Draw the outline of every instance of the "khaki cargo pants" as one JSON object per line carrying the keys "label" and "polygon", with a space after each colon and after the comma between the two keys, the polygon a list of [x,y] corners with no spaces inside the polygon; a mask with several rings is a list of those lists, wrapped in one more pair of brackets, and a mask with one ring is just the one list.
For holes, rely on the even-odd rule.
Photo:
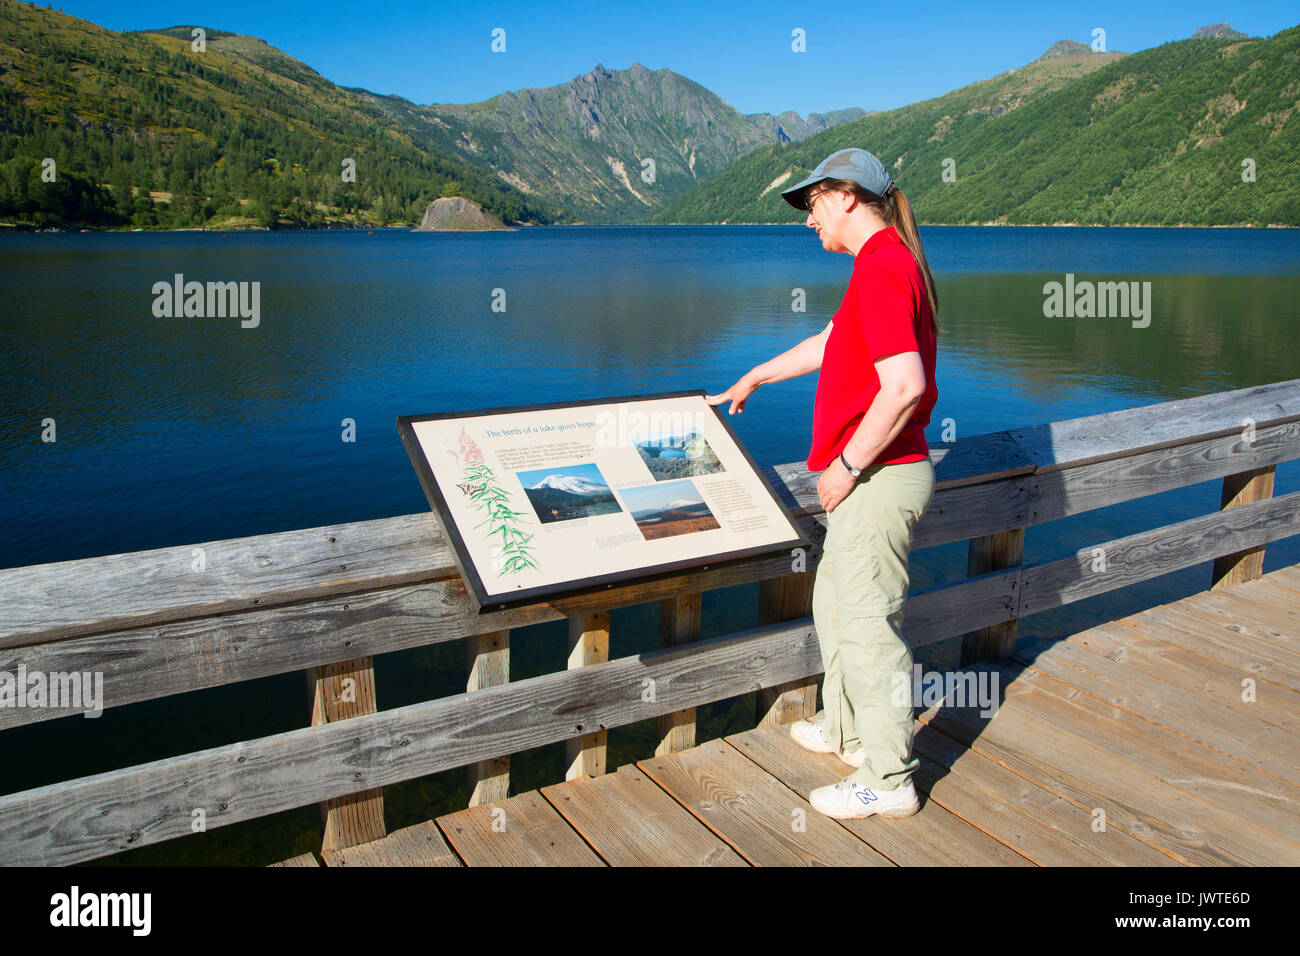
{"label": "khaki cargo pants", "polygon": [[849,753],[866,748],[866,762],[850,776],[857,782],[874,789],[890,790],[906,785],[920,762],[912,756],[912,654],[902,635],[902,608],[909,583],[909,554],[912,528],[929,509],[935,486],[934,468],[928,459],[921,462],[874,466],[864,470],[850,494],[828,515],[828,531],[814,583],[813,614],[825,671],[822,694],[824,707],[823,731],[832,744]]}

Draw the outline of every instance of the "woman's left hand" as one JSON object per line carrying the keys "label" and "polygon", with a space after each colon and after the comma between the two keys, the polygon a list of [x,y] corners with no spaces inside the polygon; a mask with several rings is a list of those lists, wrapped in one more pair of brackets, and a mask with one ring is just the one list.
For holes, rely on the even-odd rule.
{"label": "woman's left hand", "polygon": [[824,509],[828,513],[832,512],[837,505],[846,498],[856,484],[856,480],[837,459],[827,468],[820,475],[817,487],[820,502]]}

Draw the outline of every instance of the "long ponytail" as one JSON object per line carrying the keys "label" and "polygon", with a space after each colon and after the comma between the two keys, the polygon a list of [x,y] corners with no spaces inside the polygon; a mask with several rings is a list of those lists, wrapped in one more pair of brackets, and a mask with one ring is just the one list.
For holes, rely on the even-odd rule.
{"label": "long ponytail", "polygon": [[923,249],[919,231],[914,218],[910,204],[905,195],[895,186],[889,193],[889,198],[885,201],[886,209],[894,214],[882,216],[888,224],[895,226],[903,242],[911,252],[919,267],[925,282],[931,308],[932,324],[936,337],[941,330],[937,322],[938,308],[938,298],[933,276]]}

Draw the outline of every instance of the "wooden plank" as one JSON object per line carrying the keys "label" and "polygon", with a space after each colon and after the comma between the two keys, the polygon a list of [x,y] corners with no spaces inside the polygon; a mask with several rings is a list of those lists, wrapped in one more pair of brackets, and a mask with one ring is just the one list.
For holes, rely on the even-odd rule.
{"label": "wooden plank", "polygon": [[633,765],[624,765],[618,772],[595,778],[586,778],[542,788],[542,795],[610,866],[748,866],[737,853]]}
{"label": "wooden plank", "polygon": [[[430,644],[464,639],[465,633],[456,628],[469,612],[462,599],[453,599],[445,582],[323,600],[298,606],[211,617],[4,650],[0,648],[0,661],[27,661],[29,667],[50,671],[93,670],[104,673],[105,704],[115,706]],[[23,720],[46,719],[49,715],[27,714]],[[0,727],[8,726],[6,714],[0,711]]]}
{"label": "wooden plank", "polygon": [[987,627],[1014,618],[1020,598],[1022,568],[992,572],[951,585],[934,588],[907,595],[904,607],[903,633],[910,647],[915,648],[966,632],[973,628]]}
{"label": "wooden plank", "polygon": [[[1260,578],[1254,581],[1236,585],[1229,589],[1224,589],[1222,593],[1226,594],[1255,606],[1283,614],[1288,625],[1300,623],[1300,602],[1295,593],[1274,581]],[[1292,633],[1293,638],[1298,635]]]}
{"label": "wooden plank", "polygon": [[1033,475],[1029,520],[1019,524],[1036,524],[1231,475],[1249,469],[1274,465],[1300,457],[1300,422],[1294,421],[1257,429],[1253,442],[1238,432],[1179,445]]}
{"label": "wooden plank", "polygon": [[1179,522],[1078,550],[1072,557],[1021,568],[1019,616],[1022,617],[1117,589],[1199,563],[1222,554],[1243,550],[1300,532],[1300,491],[1281,497]]}
{"label": "wooden plank", "polygon": [[[313,703],[310,726],[346,720],[357,716],[377,712],[377,701],[372,658],[367,658],[315,668],[307,673],[313,694]],[[378,840],[386,834],[382,789],[375,789],[326,801],[320,805],[323,832],[321,852]]]}
{"label": "wooden plank", "polygon": [[721,740],[712,740],[690,750],[638,762],[641,770],[753,865],[760,866],[892,866],[891,862],[830,818],[823,816],[799,796]]}
{"label": "wooden plank", "polygon": [[1300,739],[1276,727],[1235,712],[1200,695],[1188,692],[1086,651],[1064,641],[1029,658],[1018,650],[1015,659],[1109,703],[1225,753],[1229,757],[1249,763],[1293,783],[1300,781]]}
{"label": "wooden plank", "polygon": [[1149,609],[1121,620],[1120,624],[1223,664],[1242,673],[1291,690],[1300,690],[1300,655],[1255,639],[1220,623],[1212,623],[1169,606]]}
{"label": "wooden plank", "polygon": [[1247,616],[1253,620],[1261,620],[1277,628],[1281,635],[1289,640],[1292,647],[1300,647],[1300,602],[1295,599],[1292,592],[1269,581],[1259,580],[1222,589],[1218,592],[1248,608]]}
{"label": "wooden plank", "polygon": [[936,489],[930,508],[912,530],[912,551],[1033,524],[1038,502],[1038,480],[1032,475],[1021,475],[973,485]]}
{"label": "wooden plank", "polygon": [[[433,514],[421,514],[209,542],[102,557],[29,566],[0,572],[0,591],[9,596],[0,610],[0,633],[9,639],[31,635],[42,641],[196,617],[274,606],[429,580],[430,564],[443,568],[442,578],[455,577],[454,565]],[[410,559],[422,550],[426,557],[417,564]]]}
{"label": "wooden plank", "polygon": [[[814,577],[805,567],[802,571],[780,578],[759,582],[759,596],[758,621],[759,626],[810,616]],[[816,675],[808,678],[771,688],[760,689],[755,698],[756,722],[758,726],[786,725],[815,715],[818,683]],[[820,550],[821,540],[813,543]]]}
{"label": "wooden plank", "polygon": [[[569,670],[609,661],[610,615],[608,611],[601,611],[569,618],[569,654],[567,665]],[[606,772],[607,732],[603,727],[592,732],[566,741],[566,779],[571,780],[585,775],[600,776]]]}
{"label": "wooden plank", "polygon": [[[729,587],[789,573],[789,555],[784,553],[714,566],[709,569],[514,609],[479,613],[468,595],[435,526],[433,538],[399,542],[393,546],[421,565],[422,572],[386,570],[356,582],[352,579],[298,586],[273,578],[266,586],[279,589],[226,599],[197,586],[191,594],[179,586],[159,586],[157,609],[140,601],[179,557],[169,549],[0,571],[0,594],[10,587],[19,600],[12,606],[0,603],[0,649],[202,619],[200,626],[209,640],[219,629],[210,624],[217,613],[226,624],[245,621],[266,622],[273,636],[287,624],[313,632],[350,625],[362,630],[380,617],[390,617],[406,631],[407,643],[368,648],[370,654],[561,619],[578,614],[661,600],[685,592]],[[43,615],[41,597],[49,576],[78,574],[87,585],[75,593],[61,594],[57,614]],[[251,552],[263,547],[282,546],[259,537],[226,542],[252,542],[241,547]],[[118,589],[129,589],[136,601],[115,613]],[[258,567],[274,568],[278,556],[257,555]],[[119,582],[123,566],[131,568],[136,581]],[[353,544],[360,558],[369,553],[364,541]],[[289,613],[273,619],[262,612],[282,608]],[[412,515],[408,519],[425,530],[424,515]],[[312,562],[299,554],[295,559],[309,572]],[[819,522],[808,516],[800,521],[811,529]],[[337,660],[358,657],[353,649]],[[302,666],[329,662],[317,657]],[[326,609],[332,612],[328,621],[319,620]]]}
{"label": "wooden plank", "polygon": [[[274,630],[294,625],[306,609],[318,616],[327,609],[332,612],[328,621],[316,623],[319,628],[373,623],[380,617],[417,618],[400,622],[418,638],[401,645],[386,645],[370,653],[416,646],[566,618],[575,614],[639,604],[671,597],[686,591],[702,591],[735,586],[789,573],[789,555],[782,551],[775,555],[715,565],[700,571],[508,610],[478,613],[459,578],[436,577],[446,572],[455,573],[451,567],[434,569],[429,580],[402,587],[379,586],[368,590],[297,601],[279,619],[259,615],[268,609],[266,600],[251,610],[221,618],[228,623],[245,621],[274,622]],[[38,628],[36,634],[0,625],[0,648],[22,647],[53,640],[107,632],[106,627],[72,629],[58,625]],[[209,619],[211,612],[198,604],[165,612],[178,620],[198,617]],[[813,527],[819,523],[812,517],[802,520]],[[3,585],[8,571],[0,571],[0,589]],[[423,541],[419,550],[427,552],[431,546]],[[358,656],[356,649],[340,660]]]}
{"label": "wooden plank", "polygon": [[436,822],[450,845],[467,866],[605,866],[603,862],[555,810],[534,790],[497,803],[481,805],[436,818]]}
{"label": "wooden plank", "polygon": [[1300,626],[1294,621],[1295,613],[1285,608],[1266,607],[1261,601],[1251,599],[1258,593],[1253,584],[1243,584],[1230,589],[1211,592],[1202,592],[1168,606],[1185,615],[1244,635],[1288,654],[1300,653]]}
{"label": "wooden plank", "polygon": [[[1022,562],[1025,528],[1019,528],[970,540],[968,548],[967,576],[971,577],[1020,566]],[[1010,656],[1016,644],[1017,623],[1014,619],[966,633],[963,638],[961,658],[963,663],[990,658],[1005,658]]]}
{"label": "wooden plank", "polygon": [[[104,675],[103,705],[111,707],[328,663],[487,633],[481,619],[505,620],[497,615],[473,615],[462,597],[453,600],[445,584],[406,588],[397,596],[364,595],[318,604],[210,618],[117,634],[73,639],[0,652],[0,668],[15,672],[19,663],[46,672],[97,671]],[[1010,618],[1017,603],[1018,572],[993,573],[953,585],[908,594],[903,632],[913,648],[944,639],[972,626],[983,626]],[[0,729],[65,715],[51,708],[0,708]],[[709,571],[699,582],[710,587],[721,586]],[[775,558],[783,573],[789,573],[789,555]],[[737,688],[731,696],[754,690],[752,685]],[[799,678],[821,673],[819,666]],[[499,612],[517,621],[515,612]]]}
{"label": "wooden plank", "polygon": [[322,857],[328,867],[406,867],[410,866],[447,867],[461,867],[462,863],[449,846],[434,821],[426,821],[416,825],[400,829],[377,841],[323,852]]}
{"label": "wooden plank", "polygon": [[[1243,678],[1255,676],[1211,658],[1189,652],[1173,644],[1167,643],[1126,621],[1121,623],[1105,623],[1070,637],[1070,643],[1112,661],[1128,666],[1148,676],[1199,695],[1254,719],[1262,720],[1293,734],[1300,733],[1300,694],[1285,687],[1256,682],[1254,697],[1243,701]],[[1023,649],[1027,658],[1041,647],[1048,645],[1027,643]]]}
{"label": "wooden plank", "polygon": [[[926,801],[919,812],[911,817],[887,819],[875,816],[862,819],[837,821],[898,866],[985,866],[990,865],[1021,866],[1033,865],[1027,859],[950,812],[935,801]],[[814,754],[799,746],[790,736],[788,726],[756,729],[726,738],[727,743],[806,800],[813,789],[842,778],[852,771],[835,754]]]}
{"label": "wooden plank", "polygon": [[[660,602],[659,646],[663,649],[677,648],[698,641],[700,635],[702,596],[699,591],[670,598]],[[691,748],[695,745],[696,715],[694,706],[659,716],[656,721],[656,736],[659,740],[655,750],[657,756]],[[655,694],[661,690],[655,684]]]}
{"label": "wooden plank", "polygon": [[[1270,498],[1273,494],[1275,466],[1271,465],[1226,476],[1223,480],[1221,511]],[[1216,558],[1213,568],[1211,588],[1228,587],[1257,579],[1261,576],[1264,557],[1264,546],[1249,549]]]}
{"label": "wooden plank", "polygon": [[949,444],[935,444],[931,446],[931,458],[936,474],[936,489],[941,485],[946,488],[975,483],[982,483],[1024,474],[1034,470],[1034,463],[1024,452],[1020,444],[1010,432],[1000,431],[976,436]]}
{"label": "wooden plank", "polygon": [[[1072,735],[1038,720],[1019,698],[1010,698],[989,718],[970,707],[934,706],[922,714],[922,720],[966,747],[1061,797],[1092,816],[1095,839],[1114,828],[1189,865],[1294,865],[1300,861],[1300,844],[1291,843],[1237,815],[1217,807],[1186,790],[1171,785],[1146,772],[1138,762],[1126,762],[1090,745],[1089,723],[1081,719]],[[979,674],[998,674],[989,668],[974,668]]]}
{"label": "wooden plank", "polygon": [[1193,440],[1244,432],[1243,420],[1249,419],[1256,428],[1300,419],[1300,379],[1204,395],[1018,429],[1010,432],[1040,473],[1118,457],[1138,451],[1167,448]]}
{"label": "wooden plank", "polygon": [[1080,736],[1080,726],[1088,728],[1083,737],[1092,746],[1126,762],[1141,766],[1147,773],[1294,841],[1297,820],[1300,816],[1300,788],[1254,766],[1228,758],[1225,754],[1127,711],[1111,705],[1064,682],[1012,661],[984,665],[1001,673],[1001,687],[1005,697],[1002,708],[1012,701],[1023,704],[1035,719],[1070,735]]}
{"label": "wooden plank", "polygon": [[[931,507],[913,531],[913,550],[1035,525],[1240,472],[1300,458],[1300,420],[1258,428],[1252,442],[1237,432],[1190,442],[1184,445],[1130,453],[1123,456],[1041,473],[1022,475],[970,486],[937,489]],[[809,502],[816,505],[815,484]]]}
{"label": "wooden plank", "polygon": [[298,855],[286,860],[271,864],[270,867],[318,867],[320,865],[313,854],[309,852]]}
{"label": "wooden plank", "polygon": [[[914,753],[923,757],[917,772],[927,790],[949,809],[1041,865],[1176,866],[1178,861],[1114,827],[1100,833],[1094,832],[1091,813],[960,744],[925,723],[914,736]],[[971,799],[970,789],[982,790],[987,800]],[[951,786],[950,778],[960,778],[967,787]]]}
{"label": "wooden plank", "polygon": [[[1009,432],[1001,431],[968,437],[952,444],[931,444],[930,458],[936,472],[936,504],[943,494],[973,484],[988,484],[1030,473],[1034,467]],[[765,467],[761,471],[787,507],[798,515],[815,515],[823,513],[816,489],[821,472],[810,472],[803,461]]]}
{"label": "wooden plank", "polygon": [[1300,594],[1300,566],[1292,566],[1279,569],[1266,575],[1265,580],[1281,588]]}
{"label": "wooden plank", "polygon": [[[499,631],[491,634],[469,636],[466,645],[468,672],[467,693],[509,683],[509,631]],[[502,801],[508,796],[510,776],[508,753],[473,763],[467,769],[470,807]]]}

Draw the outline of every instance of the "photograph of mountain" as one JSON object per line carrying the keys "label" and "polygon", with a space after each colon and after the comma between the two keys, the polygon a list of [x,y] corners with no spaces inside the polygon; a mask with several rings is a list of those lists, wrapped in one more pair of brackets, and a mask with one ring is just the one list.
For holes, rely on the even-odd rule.
{"label": "photograph of mountain", "polygon": [[724,471],[719,460],[707,441],[697,429],[664,435],[632,436],[631,440],[654,478],[659,481],[706,475]]}
{"label": "photograph of mountain", "polygon": [[619,493],[645,539],[649,540],[721,528],[720,525],[700,496],[693,483],[687,479],[669,483],[620,489]]}
{"label": "photograph of mountain", "polygon": [[621,509],[603,476],[594,464],[571,465],[516,473],[540,521],[547,523],[615,513]]}

